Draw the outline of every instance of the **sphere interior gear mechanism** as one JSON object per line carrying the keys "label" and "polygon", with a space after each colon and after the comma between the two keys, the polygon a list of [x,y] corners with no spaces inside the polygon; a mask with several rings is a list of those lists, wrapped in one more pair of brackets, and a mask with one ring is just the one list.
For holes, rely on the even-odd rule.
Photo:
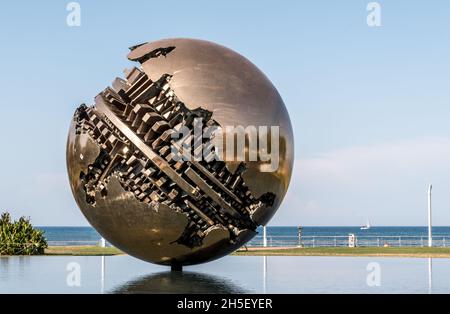
{"label": "sphere interior gear mechanism", "polygon": [[[293,134],[288,114],[280,95],[266,76],[249,61],[234,51],[207,41],[188,39],[167,39],[131,47],[128,59],[136,63],[136,67],[125,71],[125,78],[116,78],[111,85],[97,95],[92,106],[81,105],[74,114],[69,133],[67,147],[67,165],[71,188],[77,204],[91,225],[110,243],[130,255],[150,262],[174,267],[197,264],[219,258],[236,250],[256,235],[258,226],[267,224],[280,205],[287,191],[293,166]],[[259,131],[261,126],[278,127],[278,138],[269,137],[267,142],[273,154],[276,146],[276,168],[268,171],[270,160],[250,160],[220,159],[213,141],[214,133],[203,132],[200,138],[194,136],[195,121],[202,121],[202,131],[212,127],[220,129],[230,126],[240,126],[246,130],[253,125]],[[187,144],[196,152],[200,146],[203,158],[189,159],[181,158],[174,148]],[[262,154],[261,147],[253,145],[246,132],[243,146],[246,157],[256,148],[258,157]],[[225,145],[223,156],[232,148]],[[180,130],[184,130],[185,137],[179,139]],[[261,144],[261,136],[256,142]]]}

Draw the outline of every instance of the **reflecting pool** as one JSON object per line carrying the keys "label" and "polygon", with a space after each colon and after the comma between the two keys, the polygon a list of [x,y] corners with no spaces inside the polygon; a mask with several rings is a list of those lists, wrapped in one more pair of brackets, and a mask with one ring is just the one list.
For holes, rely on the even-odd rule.
{"label": "reflecting pool", "polygon": [[390,258],[352,257],[265,257],[230,256],[211,263],[186,268],[183,273],[172,273],[165,267],[149,264],[128,256],[95,257],[50,256],[34,257],[0,257],[0,293],[450,293],[450,259]]}

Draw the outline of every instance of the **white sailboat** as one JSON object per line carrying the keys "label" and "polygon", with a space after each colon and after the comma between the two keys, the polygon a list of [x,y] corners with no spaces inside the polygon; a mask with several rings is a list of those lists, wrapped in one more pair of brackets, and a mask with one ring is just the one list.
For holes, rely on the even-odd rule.
{"label": "white sailboat", "polygon": [[370,220],[368,219],[365,226],[364,226],[359,229],[363,230],[367,230],[371,229],[371,227]]}

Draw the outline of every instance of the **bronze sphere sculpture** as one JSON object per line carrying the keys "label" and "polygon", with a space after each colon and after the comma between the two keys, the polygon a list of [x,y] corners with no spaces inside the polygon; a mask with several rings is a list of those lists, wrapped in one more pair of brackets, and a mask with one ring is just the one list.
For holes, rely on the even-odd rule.
{"label": "bronze sphere sculpture", "polygon": [[[69,132],[67,147],[67,165],[71,188],[77,204],[91,225],[114,246],[139,259],[176,268],[214,260],[232,252],[242,246],[256,235],[258,226],[267,224],[278,208],[288,190],[293,164],[293,133],[288,113],[277,90],[261,71],[249,61],[234,51],[207,41],[188,39],[167,39],[131,47],[128,59],[141,65],[125,71],[125,79],[116,78],[112,85],[97,95],[93,107],[82,105],[75,112]],[[244,133],[242,145],[231,142]],[[193,148],[193,155],[185,154],[188,148]],[[229,126],[237,127],[238,131],[229,132]],[[200,137],[196,135],[195,127],[202,132]],[[204,132],[211,127],[215,132]]]}

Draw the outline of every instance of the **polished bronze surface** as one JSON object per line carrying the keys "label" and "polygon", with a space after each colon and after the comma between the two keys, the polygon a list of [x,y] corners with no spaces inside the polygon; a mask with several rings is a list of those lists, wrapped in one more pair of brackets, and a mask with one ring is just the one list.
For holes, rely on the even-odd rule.
{"label": "polished bronze surface", "polygon": [[[118,78],[95,98],[94,107],[80,106],[75,113],[69,133],[67,148],[67,164],[71,187],[78,205],[92,226],[113,245],[135,257],[159,264],[176,266],[196,264],[216,259],[232,252],[250,240],[256,233],[256,228],[267,223],[277,210],[285,195],[289,184],[293,161],[293,134],[288,114],[280,95],[268,79],[249,61],[237,53],[219,45],[205,41],[188,39],[169,39],[132,47],[128,58],[142,65],[125,71],[125,79]],[[269,160],[218,160],[218,149],[213,147],[210,154],[201,159],[179,160],[173,150],[181,145],[172,135],[184,128],[195,135],[193,121],[201,118],[206,127],[279,127],[279,138],[268,137],[268,148],[275,141],[279,141],[278,167],[272,171],[267,171]],[[246,158],[253,149],[262,156],[261,146],[252,146],[247,136],[245,146]],[[215,135],[200,137],[200,147],[206,150]],[[230,146],[224,146],[224,155],[230,150]]]}

